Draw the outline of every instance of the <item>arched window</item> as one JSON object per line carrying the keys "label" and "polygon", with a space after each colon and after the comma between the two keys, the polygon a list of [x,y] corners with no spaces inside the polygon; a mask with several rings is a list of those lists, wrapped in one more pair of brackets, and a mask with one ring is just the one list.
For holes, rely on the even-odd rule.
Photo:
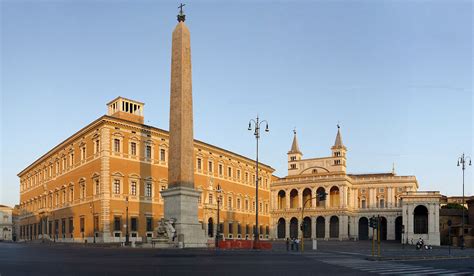
{"label": "arched window", "polygon": [[426,207],[422,205],[418,205],[414,210],[414,233],[417,234],[427,234],[428,232],[428,211]]}

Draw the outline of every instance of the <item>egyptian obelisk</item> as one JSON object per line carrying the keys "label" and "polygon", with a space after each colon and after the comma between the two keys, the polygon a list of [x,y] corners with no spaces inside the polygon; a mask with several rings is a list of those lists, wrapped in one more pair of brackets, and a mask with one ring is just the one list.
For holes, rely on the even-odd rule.
{"label": "egyptian obelisk", "polygon": [[204,231],[198,220],[198,200],[201,192],[194,189],[194,164],[193,159],[194,149],[193,126],[192,84],[191,69],[190,32],[184,22],[185,18],[182,9],[184,5],[181,3],[178,17],[178,23],[173,32],[172,39],[171,75],[170,94],[170,114],[168,168],[168,189],[161,192],[164,202],[164,213],[165,219],[174,219],[177,236],[180,246],[187,247],[201,247],[206,246],[206,239]]}

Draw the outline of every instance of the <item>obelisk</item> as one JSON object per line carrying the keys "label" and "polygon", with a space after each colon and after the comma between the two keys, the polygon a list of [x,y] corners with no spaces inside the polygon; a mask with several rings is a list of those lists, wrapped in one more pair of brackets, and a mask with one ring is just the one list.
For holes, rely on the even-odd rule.
{"label": "obelisk", "polygon": [[172,38],[171,78],[170,91],[170,115],[169,138],[168,171],[168,189],[161,192],[164,202],[164,213],[165,219],[174,219],[177,236],[180,245],[184,247],[206,247],[206,239],[204,231],[198,220],[198,202],[201,192],[194,189],[194,164],[193,159],[194,149],[193,126],[192,86],[191,67],[190,33],[184,22],[185,18],[182,9],[184,5],[181,3],[178,17],[178,23],[173,32]]}

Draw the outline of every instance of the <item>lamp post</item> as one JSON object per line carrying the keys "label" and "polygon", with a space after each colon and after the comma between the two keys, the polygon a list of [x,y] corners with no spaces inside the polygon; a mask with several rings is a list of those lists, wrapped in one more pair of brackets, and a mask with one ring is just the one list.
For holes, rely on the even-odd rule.
{"label": "lamp post", "polygon": [[129,231],[128,222],[129,224],[128,219],[128,211],[129,199],[127,195],[126,200],[126,225],[125,223],[126,229],[126,238],[125,245],[128,245],[129,243],[129,233],[128,229]]}
{"label": "lamp post", "polygon": [[260,139],[260,128],[261,124],[265,122],[266,124],[265,132],[269,132],[268,122],[266,120],[260,121],[258,116],[257,114],[256,120],[252,119],[249,122],[248,130],[252,132],[252,124],[253,122],[254,131],[254,135],[256,139],[256,205],[255,203],[256,209],[256,223],[254,233],[255,236],[254,249],[256,249],[259,238],[259,234],[258,213],[259,209],[258,194],[259,185],[258,168],[259,164],[258,160],[259,137]]}
{"label": "lamp post", "polygon": [[217,197],[217,226],[216,233],[215,244],[216,248],[218,248],[218,244],[220,236],[220,199],[220,195],[222,191],[222,190],[220,186],[221,185],[217,185],[217,191],[216,189]]}
{"label": "lamp post", "polygon": [[95,230],[96,230],[95,219],[94,207],[94,203],[93,200],[90,204],[90,208],[93,222],[93,241],[94,245],[96,243],[96,239]]}
{"label": "lamp post", "polygon": [[457,166],[461,166],[462,170],[462,180],[463,184],[462,189],[462,233],[460,239],[461,237],[461,249],[464,249],[464,212],[465,206],[464,208],[465,201],[464,186],[465,180],[465,176],[466,162],[469,161],[468,164],[470,166],[472,165],[471,158],[463,153],[462,154],[458,159]]}

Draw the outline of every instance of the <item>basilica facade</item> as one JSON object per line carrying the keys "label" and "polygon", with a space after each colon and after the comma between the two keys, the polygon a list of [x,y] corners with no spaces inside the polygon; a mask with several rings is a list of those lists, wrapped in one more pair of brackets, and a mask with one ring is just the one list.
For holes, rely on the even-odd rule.
{"label": "basilica facade", "polygon": [[[288,154],[288,176],[274,180],[271,187],[272,209],[272,222],[273,236],[279,239],[300,237],[321,239],[352,240],[366,240],[372,237],[372,232],[369,226],[369,218],[374,217],[380,218],[380,228],[381,240],[397,240],[404,241],[422,236],[433,244],[440,243],[436,239],[436,230],[439,238],[439,229],[436,225],[436,212],[439,208],[439,192],[418,192],[418,183],[415,176],[399,176],[393,172],[366,174],[352,174],[347,172],[347,149],[343,143],[340,127],[338,126],[336,138],[334,144],[331,148],[331,155],[326,157],[303,159],[303,154],[299,147],[295,131],[292,145]],[[321,200],[316,194],[327,194],[325,200]]]}

